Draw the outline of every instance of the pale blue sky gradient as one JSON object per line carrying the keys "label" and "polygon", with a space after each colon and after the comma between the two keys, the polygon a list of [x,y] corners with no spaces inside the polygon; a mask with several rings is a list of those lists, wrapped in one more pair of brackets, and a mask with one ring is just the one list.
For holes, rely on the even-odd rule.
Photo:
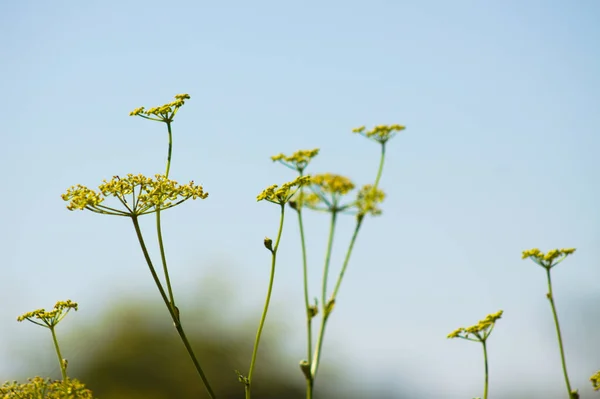
{"label": "pale blue sky gradient", "polygon": [[[254,199],[265,186],[293,179],[291,171],[270,161],[270,155],[317,147],[322,151],[308,172],[340,172],[365,185],[375,178],[379,146],[349,132],[358,125],[402,123],[408,128],[391,141],[381,186],[387,193],[383,217],[367,220],[359,238],[328,332],[324,362],[349,367],[348,379],[361,370],[366,382],[382,371],[391,387],[409,381],[423,397],[465,398],[478,395],[482,386],[481,349],[472,343],[446,340],[448,332],[504,308],[505,314],[491,338],[492,389],[506,389],[526,382],[544,393],[562,395],[563,385],[542,269],[519,257],[526,248],[578,247],[577,253],[554,271],[555,290],[575,387],[590,393],[589,376],[600,367],[600,348],[578,346],[587,320],[576,317],[575,307],[599,297],[600,219],[600,137],[600,3],[593,1],[439,1],[219,2],[6,2],[0,8],[0,103],[4,177],[0,237],[3,278],[0,313],[0,375],[10,380],[21,365],[14,352],[45,336],[14,320],[18,314],[68,298],[79,301],[81,309],[65,331],[103,311],[111,296],[156,293],[128,220],[67,211],[59,195],[77,182],[91,187],[117,174],[163,172],[167,139],[164,125],[127,116],[135,107],[161,105],[184,91],[193,96],[175,118],[172,179],[201,183],[211,196],[164,213],[165,236],[175,289],[193,293],[201,276],[218,274],[231,280],[240,303],[258,316],[267,283],[269,257],[262,245],[263,237],[276,233],[278,208]],[[304,344],[299,242],[292,216],[287,221],[278,266],[273,317],[299,332],[290,338],[290,353],[300,361]],[[317,295],[328,221],[316,215],[308,219],[312,295]],[[342,260],[353,222],[349,219],[340,225],[332,273]],[[153,217],[145,221],[151,235]],[[157,311],[163,306],[156,294]]]}

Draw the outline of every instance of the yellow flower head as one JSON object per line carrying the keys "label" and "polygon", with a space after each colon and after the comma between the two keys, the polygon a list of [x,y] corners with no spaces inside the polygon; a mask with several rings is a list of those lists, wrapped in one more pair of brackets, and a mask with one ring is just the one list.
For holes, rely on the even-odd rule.
{"label": "yellow flower head", "polygon": [[311,183],[319,187],[322,192],[330,194],[344,195],[353,190],[355,186],[349,178],[339,175],[328,173],[315,175],[311,178]]}
{"label": "yellow flower head", "polygon": [[594,390],[598,391],[599,389],[600,391],[600,370],[595,373],[595,374],[591,376],[590,380],[592,383]]}
{"label": "yellow flower head", "polygon": [[539,265],[546,268],[550,268],[558,264],[568,256],[574,253],[576,249],[574,248],[553,249],[545,253],[544,253],[537,248],[532,249],[523,251],[522,254],[522,259],[529,258]]}
{"label": "yellow flower head", "polygon": [[179,108],[185,104],[185,100],[190,99],[189,94],[177,94],[174,101],[160,106],[151,108],[147,110],[143,107],[137,108],[130,112],[129,116],[140,116],[149,119],[157,121],[166,122],[171,122],[173,119]]}
{"label": "yellow flower head", "polygon": [[[350,192],[355,187],[351,180],[343,176],[330,173],[311,175],[310,188],[312,192],[308,193],[304,192],[297,193],[292,204],[295,208],[299,206],[307,207],[314,210],[323,211],[343,211],[353,204],[341,206],[339,203],[340,197]],[[324,207],[319,206],[323,203]]]}
{"label": "yellow flower head", "polygon": [[[69,300],[65,301],[58,301],[52,310],[48,311],[44,309],[38,309],[24,314],[18,317],[17,321],[29,320],[31,322],[46,327],[53,327],[61,321],[71,309],[78,310],[78,304]],[[37,318],[40,322],[35,321]]]}
{"label": "yellow flower head", "polygon": [[[87,209],[99,213],[124,216],[138,215],[151,213],[159,209],[166,209],[176,206],[189,199],[205,198],[209,195],[203,191],[203,187],[194,185],[193,181],[186,185],[179,185],[176,181],[168,179],[163,175],[156,175],[154,179],[140,175],[129,174],[124,178],[114,177],[109,181],[104,180],[97,192],[80,185],[69,188],[66,193],[62,195],[62,200],[69,201],[68,210],[82,210]],[[108,195],[117,198],[127,210],[124,211],[108,207],[101,204]],[[125,197],[131,196],[130,203]]]}
{"label": "yellow flower head", "polygon": [[391,125],[378,125],[369,130],[364,126],[352,129],[352,132],[363,135],[363,136],[376,141],[383,144],[396,135],[399,131],[405,130],[405,126],[397,124],[393,124]]}
{"label": "yellow flower head", "polygon": [[296,170],[300,172],[304,170],[312,159],[313,158],[318,155],[320,149],[316,148],[312,150],[301,150],[297,151],[290,156],[287,156],[281,153],[270,158],[274,161],[278,161],[290,168]]}
{"label": "yellow flower head", "polygon": [[309,183],[311,178],[308,176],[298,176],[295,180],[283,184],[279,188],[277,184],[270,186],[261,192],[257,197],[257,201],[261,201],[264,200],[281,205],[287,203],[300,187]]}
{"label": "yellow flower head", "polygon": [[[455,330],[448,335],[447,338],[460,338],[472,340],[485,341],[490,334],[494,326],[496,321],[502,317],[503,311],[501,310],[495,313],[487,315],[485,319],[481,320],[475,325],[466,328],[462,327]],[[469,337],[474,335],[475,339]]]}
{"label": "yellow flower head", "polygon": [[93,399],[93,395],[91,391],[85,387],[85,385],[76,379],[69,378],[65,381],[59,380],[44,379],[40,377],[29,378],[27,383],[21,384],[15,381],[4,383],[0,388],[0,398],[13,399],[21,398],[36,399],[40,398],[49,399]]}
{"label": "yellow flower head", "polygon": [[374,186],[370,185],[365,185],[358,191],[355,205],[358,211],[357,213],[359,217],[361,217],[367,214],[376,215],[380,215],[382,211],[376,206],[385,199],[385,194],[382,190],[378,189],[374,190]]}

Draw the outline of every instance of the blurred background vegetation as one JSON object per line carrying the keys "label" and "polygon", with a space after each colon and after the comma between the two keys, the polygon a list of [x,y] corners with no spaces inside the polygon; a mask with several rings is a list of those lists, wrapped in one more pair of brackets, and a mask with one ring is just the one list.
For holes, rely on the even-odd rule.
{"label": "blurred background vegetation", "polygon": [[[69,376],[82,380],[98,399],[195,399],[208,397],[158,295],[118,295],[102,306],[99,314],[89,314],[82,305],[79,312],[69,314],[58,328],[58,336],[64,355],[69,361]],[[230,283],[215,275],[197,283],[198,291],[190,296],[181,292],[179,304],[187,334],[219,399],[243,398],[243,385],[237,381],[235,370],[247,374],[260,309],[233,313],[232,308],[247,307]],[[270,312],[260,348],[254,383],[254,397],[258,399],[304,398],[304,379],[290,348],[303,347],[297,341],[298,334],[290,327],[285,313],[276,305]],[[402,376],[393,377],[383,376],[377,384],[356,373],[356,365],[348,366],[348,358],[337,348],[335,336],[330,335],[324,346],[328,355],[319,374],[316,393],[319,399],[356,398],[390,399],[439,397],[435,376],[431,376],[431,386],[421,386],[410,381],[402,381]],[[595,344],[600,326],[600,311],[596,305],[600,298],[585,296],[561,304],[562,311],[563,333],[568,337],[578,336],[567,349],[569,372],[574,379],[583,382],[581,377],[591,373],[590,347]],[[20,380],[36,375],[55,378],[60,376],[49,334],[40,328],[36,328],[36,340],[27,348],[14,348],[14,355],[27,365],[17,376]],[[491,389],[494,398],[502,399],[563,398],[562,381],[549,381],[548,386],[535,386],[527,382],[527,375],[520,381],[506,382],[495,379],[493,359]],[[556,350],[552,321],[548,316],[545,335],[548,339],[548,352]],[[472,381],[473,398],[481,391],[481,381]],[[591,384],[575,386],[587,397],[591,392]],[[464,350],[477,352],[481,349],[465,345]],[[471,366],[477,369],[483,365],[479,362]],[[453,387],[444,387],[451,393]],[[520,360],[516,352],[515,363]]]}

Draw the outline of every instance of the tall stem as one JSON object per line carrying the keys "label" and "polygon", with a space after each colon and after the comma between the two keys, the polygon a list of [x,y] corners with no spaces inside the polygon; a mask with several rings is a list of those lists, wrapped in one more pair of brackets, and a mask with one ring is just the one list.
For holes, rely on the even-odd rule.
{"label": "tall stem", "polygon": [[322,291],[322,314],[320,327],[312,363],[311,366],[311,374],[314,384],[322,352],[322,346],[324,337],[325,327],[329,314],[327,295],[327,284],[329,267],[332,248],[337,214],[335,208],[332,213],[329,236],[323,272]]}
{"label": "tall stem", "polygon": [[267,294],[265,303],[255,339],[251,362],[246,384],[245,385],[245,398],[250,399],[251,397],[252,377],[255,366],[260,341],[270,302],[274,280],[276,263],[276,256],[282,233],[284,220],[285,204],[280,204],[281,208],[281,212],[279,229],[275,245],[271,251],[272,255],[270,276]]}
{"label": "tall stem", "polygon": [[484,394],[484,399],[488,399],[488,394],[489,374],[488,364],[487,349],[486,342],[484,339],[482,342],[484,354],[484,361],[485,373]]}
{"label": "tall stem", "polygon": [[133,222],[137,237],[139,242],[145,259],[147,263],[155,283],[174,323],[176,329],[194,365],[205,386],[210,398],[215,399],[216,397],[193,351],[182,326],[179,314],[175,307],[171,305],[150,258],[149,254],[142,235],[138,220],[136,215],[131,217]]}
{"label": "tall stem", "polygon": [[377,189],[382,175],[385,158],[386,145],[385,141],[384,143],[381,143],[381,152],[380,161],[376,178],[373,188],[374,190]]}
{"label": "tall stem", "polygon": [[[159,208],[156,212],[156,220],[157,234],[159,245],[161,260],[163,267],[167,289],[168,290],[171,307],[176,308],[174,297],[169,275],[164,246],[163,242],[161,222],[161,211]],[[167,121],[168,135],[168,152],[165,176],[168,180],[170,170],[172,149],[172,132],[171,125],[170,121]]]}
{"label": "tall stem", "polygon": [[551,280],[551,267],[545,267],[547,276],[548,288],[548,292],[547,297],[551,305],[552,310],[558,339],[559,346],[564,377],[568,393],[569,398],[573,397],[573,393],[571,387],[568,375],[561,332],[558,318],[555,303],[553,298],[553,294]]}
{"label": "tall stem", "polygon": [[[307,341],[307,356],[308,368],[312,363],[312,320],[313,316],[309,300],[308,280],[307,261],[307,254],[303,224],[302,211],[302,204],[299,204],[297,208],[298,219],[300,234],[302,252],[304,296],[306,319]],[[308,399],[312,399],[312,389],[313,385],[312,380],[312,376],[310,373],[306,373],[307,390],[306,397]],[[301,199],[303,193],[301,191]]]}
{"label": "tall stem", "polygon": [[342,268],[338,277],[334,291],[332,295],[332,299],[335,300],[341,285],[341,283],[348,265],[351,254],[357,237],[364,218],[362,217],[358,219],[347,253]]}
{"label": "tall stem", "polygon": [[66,367],[61,354],[58,342],[55,331],[54,326],[50,326],[49,328],[51,332],[52,336],[60,367],[63,381],[67,381]]}

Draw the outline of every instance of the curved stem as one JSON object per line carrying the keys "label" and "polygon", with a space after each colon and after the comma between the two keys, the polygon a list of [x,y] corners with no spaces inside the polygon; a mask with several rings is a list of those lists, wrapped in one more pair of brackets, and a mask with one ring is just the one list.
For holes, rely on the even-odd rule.
{"label": "curved stem", "polygon": [[139,243],[141,247],[144,256],[156,285],[165,304],[170,314],[177,331],[193,363],[209,394],[210,398],[215,399],[216,397],[194,353],[182,327],[179,315],[177,308],[171,305],[153,265],[151,260],[142,235],[138,220],[136,215],[131,216]]}
{"label": "curved stem", "polygon": [[270,276],[267,294],[264,307],[259,324],[255,339],[251,362],[246,384],[245,385],[245,399],[251,399],[251,394],[252,377],[255,366],[259,345],[269,306],[271,297],[274,280],[276,263],[276,256],[282,233],[284,220],[285,204],[280,204],[281,210],[279,229],[275,245],[271,251],[272,255]]}
{"label": "curved stem", "polygon": [[570,382],[568,376],[566,363],[560,327],[557,314],[556,307],[554,302],[552,288],[550,270],[551,272],[551,267],[545,267],[547,275],[548,287],[548,292],[547,297],[550,302],[553,314],[558,340],[559,346],[564,377],[569,396],[567,397],[571,398],[573,394],[571,388]]}
{"label": "curved stem", "polygon": [[488,399],[488,390],[489,374],[488,363],[487,350],[486,341],[482,339],[481,343],[482,342],[484,354],[485,377],[484,392],[484,399]]}
{"label": "curved stem", "polygon": [[63,361],[56,335],[54,328],[54,326],[50,326],[49,328],[51,332],[54,344],[58,359],[63,381],[67,381],[66,367]]}

